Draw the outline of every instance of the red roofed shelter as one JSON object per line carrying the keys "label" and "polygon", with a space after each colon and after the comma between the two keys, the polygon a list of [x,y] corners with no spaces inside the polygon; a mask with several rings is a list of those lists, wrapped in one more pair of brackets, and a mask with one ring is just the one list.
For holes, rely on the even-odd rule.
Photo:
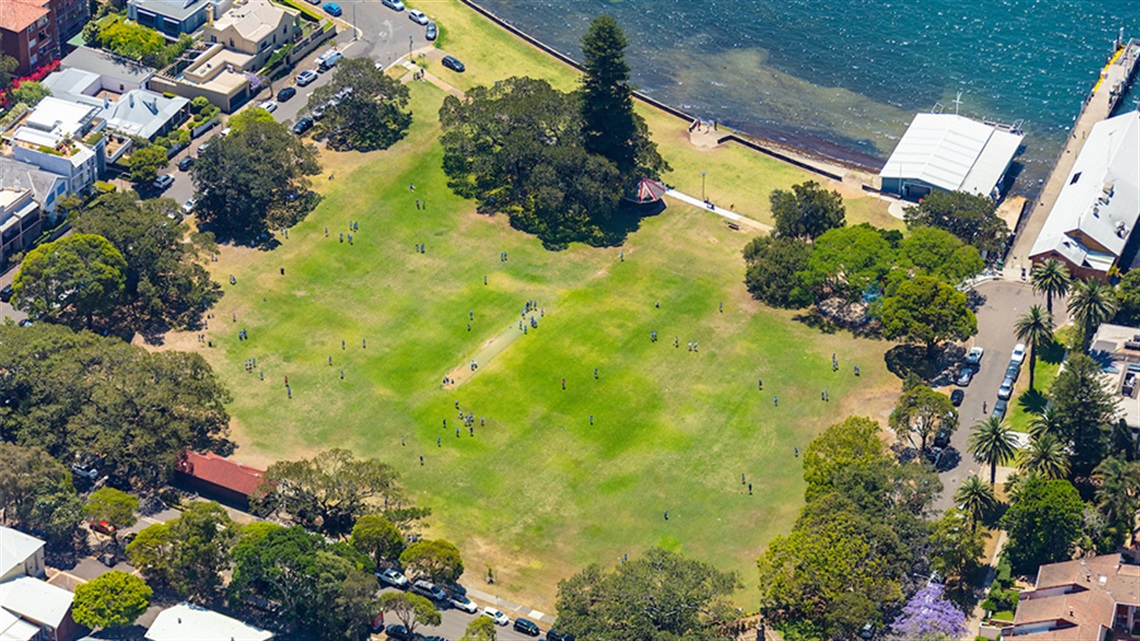
{"label": "red roofed shelter", "polygon": [[226,504],[243,509],[248,509],[250,497],[254,495],[264,476],[264,471],[231,460],[212,453],[205,454],[187,451],[176,464],[176,479],[181,485]]}

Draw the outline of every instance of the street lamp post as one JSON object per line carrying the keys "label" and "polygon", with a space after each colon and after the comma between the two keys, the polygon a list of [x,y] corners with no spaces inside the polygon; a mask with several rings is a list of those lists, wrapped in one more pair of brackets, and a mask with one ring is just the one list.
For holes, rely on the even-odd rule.
{"label": "street lamp post", "polygon": [[702,201],[707,202],[705,191],[705,183],[707,171],[701,171],[702,179]]}

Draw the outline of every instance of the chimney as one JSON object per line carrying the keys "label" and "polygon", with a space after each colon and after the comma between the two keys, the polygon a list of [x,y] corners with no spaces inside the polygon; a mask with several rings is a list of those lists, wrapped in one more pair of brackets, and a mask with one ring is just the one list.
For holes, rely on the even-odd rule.
{"label": "chimney", "polygon": [[129,104],[131,108],[134,108],[134,95],[133,91],[128,93],[129,100]]}

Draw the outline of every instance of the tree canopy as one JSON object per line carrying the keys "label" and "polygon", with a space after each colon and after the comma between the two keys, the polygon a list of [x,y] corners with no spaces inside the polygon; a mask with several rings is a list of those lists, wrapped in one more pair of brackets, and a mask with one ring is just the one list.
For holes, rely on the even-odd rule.
{"label": "tree canopy", "polygon": [[916,343],[925,344],[928,354],[932,354],[940,342],[950,340],[964,341],[977,333],[977,318],[968,307],[965,294],[931,276],[920,276],[899,284],[894,294],[884,299],[880,313],[884,336],[893,339],[902,339]]}
{"label": "tree canopy", "polygon": [[907,602],[902,611],[891,625],[892,630],[903,639],[910,641],[944,639],[958,639],[963,637],[967,631],[965,614],[956,606],[942,597],[943,589],[940,585],[930,584],[916,592]]}
{"label": "tree canopy", "polygon": [[1041,565],[1069,560],[1074,550],[1074,544],[1081,535],[1082,515],[1085,507],[1075,487],[1067,480],[1046,480],[1039,478],[1031,478],[1021,483],[1017,497],[1002,518],[1001,524],[1007,531],[1009,538],[1006,550],[1011,563],[1016,571],[1029,571]]}
{"label": "tree canopy", "polygon": [[166,150],[157,146],[148,146],[134,151],[127,160],[127,164],[130,170],[130,180],[138,186],[147,187],[157,178],[158,172],[168,167],[169,161]]}
{"label": "tree canopy", "polygon": [[393,562],[399,559],[405,548],[405,539],[397,527],[390,521],[379,515],[371,514],[365,514],[357,519],[351,533],[351,544],[362,552],[372,557],[374,562],[378,565]]}
{"label": "tree canopy", "polygon": [[393,613],[400,622],[408,631],[410,635],[414,635],[418,625],[438,625],[441,621],[442,617],[431,601],[424,597],[416,594],[400,592],[389,592],[381,595],[379,601],[379,608],[383,611]]}
{"label": "tree canopy", "polygon": [[24,447],[11,443],[0,441],[0,505],[4,505],[4,517],[7,522],[23,528],[40,531],[46,535],[49,543],[61,543],[71,538],[82,515],[83,504],[77,495],[68,469],[39,447]]}
{"label": "tree canopy", "polygon": [[802,240],[771,235],[757,236],[745,248],[743,252],[746,265],[745,281],[749,291],[754,297],[774,307],[795,308],[805,307],[813,302],[812,292],[803,282],[800,273],[808,267],[812,247]]}
{"label": "tree canopy", "polygon": [[[407,86],[378,68],[369,57],[342,60],[336,67],[330,82],[317,88],[309,95],[308,108],[312,110],[331,101],[332,105],[325,110],[325,116],[317,125],[326,135],[329,147],[339,151],[351,150],[368,151],[387,148],[404,137],[412,121],[412,113],[406,109],[410,94]],[[333,99],[339,92],[340,98]]]}
{"label": "tree canopy", "polygon": [[776,189],[770,195],[770,202],[777,235],[785,237],[813,241],[828,230],[845,226],[845,208],[840,194],[835,191],[829,191],[813,180],[793,185],[791,191]]}
{"label": "tree canopy", "polygon": [[189,172],[196,191],[198,220],[206,229],[216,232],[218,236],[246,240],[255,238],[269,230],[290,226],[303,219],[320,199],[310,188],[309,177],[320,172],[313,146],[305,144],[282,124],[253,120],[240,129],[212,143],[206,151],[201,153]]}
{"label": "tree canopy", "polygon": [[153,590],[140,578],[121,571],[111,571],[76,587],[71,614],[75,622],[82,626],[98,629],[120,627],[130,625],[145,612],[153,595]]}
{"label": "tree canopy", "polygon": [[1054,422],[1055,435],[1070,447],[1072,452],[1071,471],[1074,475],[1087,477],[1105,456],[1108,445],[1108,437],[1118,411],[1116,400],[1106,387],[1101,377],[1101,366],[1092,358],[1083,354],[1077,354],[1070,357],[1050,388],[1049,396],[1052,402],[1051,416]]}
{"label": "tree canopy", "polygon": [[949,397],[924,385],[919,385],[903,392],[890,416],[890,424],[900,439],[913,440],[914,435],[920,438],[920,451],[925,451],[928,439],[937,435],[941,430],[951,434],[958,426],[958,414]]}
{"label": "tree canopy", "polygon": [[651,548],[643,557],[621,564],[609,573],[597,565],[591,565],[569,579],[560,581],[556,606],[559,632],[572,635],[580,641],[695,641],[709,639],[725,624],[734,620],[736,613],[730,597],[740,586],[736,575],[721,572],[709,565],[659,548]]}
{"label": "tree canopy", "polygon": [[107,318],[116,308],[124,288],[126,263],[122,255],[107,239],[95,234],[76,233],[31,249],[26,255],[13,282],[13,301],[18,308],[36,318],[64,323],[76,328],[83,327],[93,329],[95,316]]}
{"label": "tree canopy", "polygon": [[936,190],[926,196],[918,205],[907,207],[903,213],[909,228],[932,227],[946,230],[958,237],[962,242],[972,245],[981,251],[997,252],[1003,247],[1010,232],[1005,222],[996,215],[996,205],[988,197],[961,192],[951,192]]}
{"label": "tree canopy", "polygon": [[104,487],[97,490],[90,495],[84,508],[84,514],[93,521],[106,521],[120,529],[132,526],[137,521],[136,512],[139,506],[137,497],[114,488]]}
{"label": "tree canopy", "polygon": [[179,517],[168,522],[147,527],[127,546],[126,551],[133,565],[152,581],[171,586],[180,596],[210,598],[222,585],[221,572],[229,567],[231,559],[231,546],[236,539],[237,527],[223,507],[214,502],[193,502],[187,506]]}
{"label": "tree canopy", "polygon": [[894,253],[889,242],[879,230],[867,224],[848,227],[839,227],[825,232],[816,239],[807,267],[803,274],[804,283],[815,291],[818,300],[834,295],[850,301],[858,300],[864,292],[878,288],[892,267],[894,260]]}
{"label": "tree canopy", "polygon": [[424,540],[416,542],[407,547],[399,557],[400,563],[412,576],[421,576],[427,578],[430,582],[444,584],[457,582],[464,569],[459,551],[454,544],[442,539],[435,540]]}

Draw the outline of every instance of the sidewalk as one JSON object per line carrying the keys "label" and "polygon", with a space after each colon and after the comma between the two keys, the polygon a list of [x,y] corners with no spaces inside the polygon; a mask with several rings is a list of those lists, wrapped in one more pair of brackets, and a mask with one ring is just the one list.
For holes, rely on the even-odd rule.
{"label": "sidewalk", "polygon": [[523,616],[535,622],[544,623],[549,626],[554,624],[555,620],[554,616],[500,598],[496,596],[478,589],[467,586],[467,596],[474,599],[492,606],[510,615],[512,613]]}
{"label": "sidewalk", "polygon": [[696,198],[672,189],[666,191],[665,195],[685,203],[714,213],[736,223],[746,225],[765,232],[771,232],[774,228],[771,226],[733,212],[702,201]]}

